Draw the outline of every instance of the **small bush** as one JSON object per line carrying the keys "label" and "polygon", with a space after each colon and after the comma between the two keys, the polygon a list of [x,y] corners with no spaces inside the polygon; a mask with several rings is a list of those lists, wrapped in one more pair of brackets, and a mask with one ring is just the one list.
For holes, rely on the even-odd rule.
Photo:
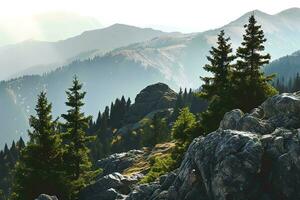
{"label": "small bush", "polygon": [[154,161],[152,167],[151,165],[150,170],[148,173],[141,181],[141,183],[147,183],[155,181],[157,178],[164,174],[173,170],[174,163],[177,162],[172,158],[171,154],[166,154],[166,155],[155,157],[154,156]]}

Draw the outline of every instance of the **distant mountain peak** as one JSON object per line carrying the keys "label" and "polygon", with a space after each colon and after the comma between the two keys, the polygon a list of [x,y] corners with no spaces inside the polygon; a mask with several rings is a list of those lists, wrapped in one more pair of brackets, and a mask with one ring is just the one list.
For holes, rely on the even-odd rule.
{"label": "distant mountain peak", "polygon": [[292,16],[299,15],[300,17],[300,8],[296,7],[292,7],[292,8],[287,9],[280,12],[275,15],[279,16]]}
{"label": "distant mountain peak", "polygon": [[260,17],[270,16],[271,15],[267,13],[257,9],[250,11],[243,15],[244,16],[248,16],[252,15]]}

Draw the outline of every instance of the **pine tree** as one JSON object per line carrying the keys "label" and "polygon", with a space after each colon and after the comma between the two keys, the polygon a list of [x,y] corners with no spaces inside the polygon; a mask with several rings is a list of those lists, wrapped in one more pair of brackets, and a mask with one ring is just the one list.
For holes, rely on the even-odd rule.
{"label": "pine tree", "polygon": [[261,69],[264,65],[268,64],[270,59],[270,55],[261,53],[265,50],[263,43],[267,41],[264,36],[264,33],[260,25],[258,25],[254,15],[251,15],[249,19],[249,23],[245,25],[245,33],[243,36],[243,41],[240,46],[237,50],[237,55],[238,59],[235,68],[233,78],[236,88],[234,94],[236,105],[236,107],[241,109],[246,112],[248,112],[255,107],[260,104],[268,97],[272,95],[276,94],[276,91],[269,83],[274,76],[265,76]]}
{"label": "pine tree", "polygon": [[295,92],[300,90],[300,77],[299,73],[297,73],[295,79],[294,77],[293,90],[292,92]]}
{"label": "pine tree", "polygon": [[209,77],[201,77],[204,83],[202,86],[201,97],[210,101],[215,95],[220,96],[224,96],[228,89],[230,82],[230,76],[233,68],[232,61],[236,58],[232,53],[232,48],[229,42],[230,38],[226,38],[224,30],[222,30],[218,36],[217,43],[217,47],[213,47],[209,52],[211,56],[207,56],[207,58],[210,63],[204,66],[204,69],[213,75]]}
{"label": "pine tree", "polygon": [[181,109],[180,113],[172,128],[172,136],[175,141],[175,148],[172,153],[172,157],[176,162],[174,168],[177,168],[181,162],[183,158],[183,156],[192,140],[202,132],[199,129],[199,124],[196,120],[196,116],[191,113],[187,107],[186,107],[182,109]]}
{"label": "pine tree", "polygon": [[126,111],[129,111],[129,109],[131,105],[131,99],[129,97],[126,103]]}
{"label": "pine tree", "polygon": [[72,87],[66,91],[67,96],[67,100],[66,104],[69,108],[66,114],[61,115],[66,121],[64,125],[66,132],[64,135],[64,141],[66,145],[65,163],[66,169],[74,186],[73,191],[73,198],[75,198],[78,192],[83,185],[90,181],[94,174],[91,171],[91,162],[89,156],[89,150],[86,145],[94,139],[90,136],[87,136],[85,132],[88,127],[89,117],[85,116],[81,109],[84,104],[83,101],[86,93],[81,91],[82,86],[75,75]]}
{"label": "pine tree", "polygon": [[[32,128],[32,130],[28,132],[30,139],[26,146],[21,153],[20,159],[16,166],[13,190],[13,199],[22,200],[34,199],[41,193],[53,194],[57,195],[60,199],[68,199],[69,189],[68,181],[66,181],[64,177],[65,175],[62,169],[62,164],[63,152],[60,135],[57,131],[57,122],[52,120],[51,109],[51,104],[47,102],[46,94],[43,92],[39,95],[37,104],[35,109],[37,114],[36,116],[31,116],[29,121]],[[20,144],[22,145],[22,140],[20,140]]]}
{"label": "pine tree", "polygon": [[169,136],[169,132],[167,124],[166,119],[158,115],[160,114],[155,114],[152,121],[153,133],[153,146],[161,142],[167,141],[167,140]]}
{"label": "pine tree", "polygon": [[236,56],[232,55],[232,48],[229,42],[230,38],[225,38],[225,32],[222,30],[218,36],[217,47],[213,47],[210,51],[210,56],[207,56],[207,60],[211,63],[204,66],[204,69],[213,75],[209,77],[200,77],[204,82],[202,89],[199,95],[210,103],[207,110],[201,114],[202,121],[202,125],[206,133],[213,131],[217,128],[223,116],[228,110],[232,109],[233,100],[231,95],[233,88],[231,80],[233,66],[232,63]]}
{"label": "pine tree", "polygon": [[173,111],[172,118],[175,120],[179,115],[180,111],[184,106],[183,93],[182,88],[180,88],[179,93],[178,93],[174,108],[174,113]]}

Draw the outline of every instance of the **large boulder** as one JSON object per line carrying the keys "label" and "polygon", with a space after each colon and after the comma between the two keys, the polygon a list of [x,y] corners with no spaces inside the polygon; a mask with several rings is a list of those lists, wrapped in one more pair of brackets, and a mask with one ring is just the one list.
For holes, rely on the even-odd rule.
{"label": "large boulder", "polygon": [[135,99],[135,103],[131,106],[128,114],[126,118],[127,122],[129,123],[133,123],[138,121],[143,118],[147,114],[156,110],[159,110],[166,109],[174,107],[177,97],[177,93],[170,89],[168,85],[161,83],[158,83],[148,86],[144,89],[137,95]]}
{"label": "large boulder", "polygon": [[300,190],[298,189],[300,181],[300,93],[277,95],[268,99],[259,107],[248,114],[245,114],[239,110],[234,110],[226,114],[218,130],[209,134],[205,137],[199,137],[194,140],[190,146],[179,169],[176,171],[161,177],[161,181],[150,184],[136,186],[126,199],[131,200],[138,199],[135,197],[140,197],[151,200],[179,200],[183,199],[190,200],[280,200],[293,200],[300,199]]}

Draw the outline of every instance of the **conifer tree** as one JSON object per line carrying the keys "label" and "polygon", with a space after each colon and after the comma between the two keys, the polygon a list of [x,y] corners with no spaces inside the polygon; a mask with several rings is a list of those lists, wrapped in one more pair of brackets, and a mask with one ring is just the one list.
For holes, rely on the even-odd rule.
{"label": "conifer tree", "polygon": [[232,66],[233,68],[232,61],[236,58],[232,53],[232,48],[229,42],[230,38],[228,36],[226,39],[224,30],[222,30],[218,36],[217,43],[217,47],[213,47],[209,52],[211,56],[207,56],[207,60],[211,63],[204,66],[204,69],[213,75],[209,77],[201,77],[204,83],[202,86],[201,97],[210,100],[216,95],[221,96],[228,91],[228,85],[230,82],[230,77],[232,70]]}
{"label": "conifer tree", "polygon": [[172,115],[172,118],[175,120],[179,115],[180,111],[184,106],[183,93],[182,89],[181,87],[177,96],[177,98],[175,104],[174,111]]}
{"label": "conifer tree", "polygon": [[93,175],[91,168],[91,162],[89,156],[89,150],[87,144],[93,140],[93,137],[87,136],[85,132],[88,127],[89,117],[86,117],[81,110],[84,103],[83,101],[86,93],[81,91],[82,85],[75,76],[73,80],[73,86],[66,91],[67,96],[67,100],[66,104],[69,108],[66,114],[61,115],[66,121],[64,125],[66,132],[64,135],[64,141],[66,145],[65,164],[66,162],[67,171],[74,186],[73,191],[73,198],[75,198],[78,192],[83,185],[90,181]]}
{"label": "conifer tree", "polygon": [[[43,91],[38,97],[38,101],[36,107],[36,116],[31,116],[29,121],[32,128],[32,130],[28,131],[30,139],[26,146],[21,153],[20,159],[16,166],[13,189],[13,199],[22,200],[35,199],[38,195],[43,193],[56,195],[61,199],[68,199],[69,189],[68,181],[66,181],[62,165],[63,151],[61,147],[61,140],[60,135],[57,131],[57,122],[52,120],[51,109],[51,105],[47,100],[46,95]],[[20,140],[20,144],[22,145],[22,140]]]}
{"label": "conifer tree", "polygon": [[255,107],[260,104],[268,97],[272,95],[276,94],[276,91],[269,83],[274,76],[265,76],[261,69],[264,65],[269,63],[270,58],[270,54],[262,54],[265,48],[263,44],[266,40],[264,33],[260,25],[259,26],[253,14],[249,18],[249,22],[245,26],[245,33],[243,36],[243,41],[240,46],[237,50],[237,55],[238,59],[235,68],[233,78],[236,88],[234,95],[236,104],[235,106],[241,109],[246,112],[248,112]]}
{"label": "conifer tree", "polygon": [[216,129],[220,121],[225,113],[232,108],[233,101],[230,93],[232,93],[232,84],[231,80],[232,70],[233,67],[232,62],[236,57],[232,54],[232,48],[229,42],[230,38],[225,38],[225,32],[222,30],[218,36],[217,43],[217,47],[213,47],[210,51],[210,56],[207,56],[207,60],[211,63],[204,66],[204,69],[212,74],[212,76],[206,77],[200,77],[204,82],[200,95],[203,98],[209,102],[209,105],[207,110],[201,114],[202,121],[202,125],[204,129],[207,133]]}
{"label": "conifer tree", "polygon": [[126,103],[126,111],[128,111],[131,105],[131,99],[129,97]]}

